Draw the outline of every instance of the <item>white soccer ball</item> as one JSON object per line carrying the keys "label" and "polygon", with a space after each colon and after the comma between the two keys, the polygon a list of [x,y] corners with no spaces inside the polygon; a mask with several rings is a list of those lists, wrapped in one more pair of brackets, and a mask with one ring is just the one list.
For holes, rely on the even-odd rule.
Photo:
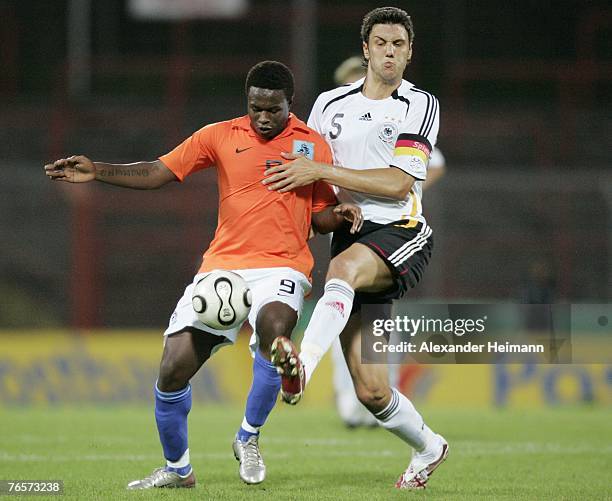
{"label": "white soccer ball", "polygon": [[212,329],[221,330],[228,330],[238,326],[248,317],[252,302],[251,291],[244,279],[236,273],[224,270],[214,270],[197,282],[192,295],[192,305],[200,321]]}

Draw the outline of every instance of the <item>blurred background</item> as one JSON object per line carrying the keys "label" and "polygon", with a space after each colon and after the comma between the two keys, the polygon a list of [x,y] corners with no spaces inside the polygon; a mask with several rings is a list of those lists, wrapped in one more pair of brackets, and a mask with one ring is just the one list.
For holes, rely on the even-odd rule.
{"label": "blurred background", "polygon": [[[159,335],[215,232],[217,203],[213,169],[156,192],[138,192],[96,184],[76,186],[48,182],[41,169],[46,162],[73,154],[85,154],[98,161],[125,162],[155,159],[205,124],[245,114],[244,77],[249,68],[259,60],[274,59],[287,63],[295,72],[297,93],[294,111],[305,120],[318,93],[333,87],[333,71],[344,58],[360,54],[359,26],[364,13],[381,4],[371,1],[163,0],[55,0],[51,2],[0,0],[0,172],[0,348],[0,397],[9,402],[49,401],[70,398],[54,388],[74,374],[99,382],[100,399],[148,398],[159,355]],[[426,301],[611,303],[612,291],[612,6],[605,0],[546,2],[524,0],[503,3],[480,0],[430,0],[398,3],[411,14],[415,27],[414,58],[404,77],[439,97],[441,108],[439,143],[448,165],[446,176],[426,193],[423,207],[437,239],[434,258],[412,299]],[[611,378],[604,369],[589,375],[590,389],[570,384],[565,394],[569,399],[594,400],[593,385],[604,386],[602,400],[610,399]],[[121,370],[134,387],[120,395],[105,386],[105,377]],[[319,291],[326,267],[326,242],[321,239],[313,244],[318,259],[314,288]],[[131,357],[129,364],[118,363],[112,344],[129,338]],[[224,394],[204,372],[201,395],[215,400]],[[482,401],[492,403],[497,374],[487,377]],[[426,393],[439,378],[429,375],[419,387]],[[72,386],[75,401],[90,395]],[[46,332],[36,344],[25,334]],[[520,381],[530,381],[534,373],[521,372]],[[27,382],[38,390],[23,397]],[[455,398],[447,387],[445,403]]]}

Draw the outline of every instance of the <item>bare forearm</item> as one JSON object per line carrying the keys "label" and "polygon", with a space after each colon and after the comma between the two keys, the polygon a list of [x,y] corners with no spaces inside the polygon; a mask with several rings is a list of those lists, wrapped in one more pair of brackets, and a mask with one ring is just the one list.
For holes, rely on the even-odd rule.
{"label": "bare forearm", "polygon": [[173,173],[159,161],[152,162],[138,162],[127,164],[114,164],[99,162],[93,162],[96,168],[95,177],[98,181],[114,185],[135,189],[156,189],[175,179]]}
{"label": "bare forearm", "polygon": [[411,176],[396,168],[385,168],[358,170],[335,166],[331,167],[321,164],[319,179],[325,181],[330,184],[354,191],[399,200],[404,199],[408,194],[414,183],[415,179]]}
{"label": "bare forearm", "polygon": [[335,231],[343,224],[345,220],[343,216],[333,212],[333,207],[329,207],[319,213],[313,213],[312,222],[313,229],[318,233],[325,234]]}
{"label": "bare forearm", "polygon": [[265,178],[262,182],[268,189],[278,191],[282,193],[319,181],[354,191],[397,200],[404,200],[410,192],[415,181],[411,175],[395,167],[389,167],[360,170],[353,169],[316,162],[302,156],[282,152],[283,159],[292,160],[288,163],[271,167],[264,172]]}

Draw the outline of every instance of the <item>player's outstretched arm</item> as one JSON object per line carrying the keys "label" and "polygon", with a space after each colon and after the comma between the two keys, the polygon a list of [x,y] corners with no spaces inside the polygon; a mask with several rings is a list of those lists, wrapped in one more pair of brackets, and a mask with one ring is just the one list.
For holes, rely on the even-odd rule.
{"label": "player's outstretched arm", "polygon": [[318,213],[313,213],[312,220],[312,226],[317,233],[326,234],[337,230],[347,221],[352,223],[349,233],[355,233],[359,231],[363,224],[363,217],[361,209],[356,205],[348,203],[343,203],[333,207],[329,207]]}
{"label": "player's outstretched arm", "polygon": [[405,200],[415,181],[414,177],[398,168],[380,168],[361,170],[351,169],[315,162],[305,157],[286,153],[281,155],[292,162],[269,168],[265,172],[266,178],[262,181],[270,189],[281,192],[286,192],[305,185],[321,180],[333,185],[354,191],[399,200]]}
{"label": "player's outstretched arm", "polygon": [[151,162],[139,162],[128,164],[111,164],[100,162],[93,162],[88,157],[77,155],[53,162],[44,166],[45,173],[51,180],[55,180],[74,183],[83,183],[95,180],[119,186],[137,189],[154,189],[176,180],[176,176],[159,160]]}
{"label": "player's outstretched arm", "polygon": [[45,174],[52,180],[56,180],[75,183],[79,183],[88,182],[94,180],[96,175],[96,168],[93,162],[89,158],[79,155],[69,157],[64,159],[60,159],[44,166]]}

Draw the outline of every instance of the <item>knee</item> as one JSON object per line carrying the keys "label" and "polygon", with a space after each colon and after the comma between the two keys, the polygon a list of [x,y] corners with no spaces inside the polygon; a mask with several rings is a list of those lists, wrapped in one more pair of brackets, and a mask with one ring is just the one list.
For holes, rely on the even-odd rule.
{"label": "knee", "polygon": [[178,362],[171,357],[165,354],[160,364],[157,386],[160,391],[171,392],[179,390],[185,387],[189,382],[189,378],[184,370],[182,370]]}
{"label": "knee", "polygon": [[352,259],[344,256],[337,256],[331,260],[326,277],[327,281],[331,279],[339,279],[344,281],[354,287],[358,275],[359,263]]}
{"label": "knee", "polygon": [[259,337],[260,346],[265,353],[271,346],[272,342],[276,337],[281,336],[290,337],[293,330],[297,322],[297,313],[292,310],[288,312],[281,313],[271,308],[261,312],[256,323],[256,330]]}
{"label": "knee", "polygon": [[261,322],[260,326],[258,322],[258,327],[257,331],[261,338],[268,340],[270,344],[276,337],[281,336],[290,337],[295,323],[289,319],[285,318],[270,318],[272,319],[267,319]]}
{"label": "knee", "polygon": [[355,389],[358,399],[370,412],[375,413],[382,411],[388,404],[390,400],[390,390],[388,386],[373,384],[357,384]]}

